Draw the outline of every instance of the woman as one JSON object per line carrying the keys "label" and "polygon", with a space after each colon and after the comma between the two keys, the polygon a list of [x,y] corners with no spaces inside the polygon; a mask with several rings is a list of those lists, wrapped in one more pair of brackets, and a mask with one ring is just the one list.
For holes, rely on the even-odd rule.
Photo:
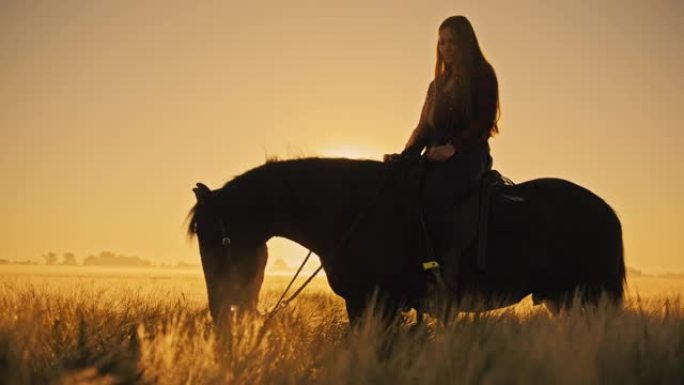
{"label": "woman", "polygon": [[446,234],[449,220],[447,214],[453,205],[465,197],[478,183],[483,174],[491,168],[492,162],[489,152],[488,138],[498,132],[497,124],[499,107],[497,78],[492,67],[483,56],[471,24],[465,16],[452,16],[440,24],[434,80],[430,84],[419,122],[406,145],[402,155],[418,156],[425,148],[425,170],[423,182],[423,206],[427,227],[435,242],[435,252],[441,256],[455,245],[449,245],[449,238]]}

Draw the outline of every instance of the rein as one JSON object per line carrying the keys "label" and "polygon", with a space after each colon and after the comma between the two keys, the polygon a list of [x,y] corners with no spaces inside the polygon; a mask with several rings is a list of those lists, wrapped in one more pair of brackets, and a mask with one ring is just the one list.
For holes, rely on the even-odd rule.
{"label": "rein", "polygon": [[272,309],[267,313],[265,322],[267,322],[275,315],[278,310],[285,307],[301,293],[304,289],[322,269],[324,267],[322,265],[318,267],[304,283],[291,295],[286,299],[284,299],[285,296],[290,289],[303,268],[306,264],[312,253],[310,249],[307,255],[287,286]]}

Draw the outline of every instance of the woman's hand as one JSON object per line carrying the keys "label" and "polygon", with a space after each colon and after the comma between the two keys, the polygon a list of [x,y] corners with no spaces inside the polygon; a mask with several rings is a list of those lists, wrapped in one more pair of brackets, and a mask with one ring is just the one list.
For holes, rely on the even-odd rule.
{"label": "woman's hand", "polygon": [[450,144],[444,144],[446,145],[432,146],[427,149],[426,155],[429,160],[434,161],[444,161],[448,159],[454,155],[456,151],[454,147]]}

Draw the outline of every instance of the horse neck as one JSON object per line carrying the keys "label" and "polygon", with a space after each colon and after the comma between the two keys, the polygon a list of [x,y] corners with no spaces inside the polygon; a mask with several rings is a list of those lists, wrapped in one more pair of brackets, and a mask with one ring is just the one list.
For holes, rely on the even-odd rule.
{"label": "horse neck", "polygon": [[270,222],[268,238],[278,236],[291,240],[313,251],[324,261],[336,248],[365,200],[365,195],[369,195],[374,186],[377,173],[371,162],[320,159],[318,163],[313,159],[299,165],[294,161],[291,167],[284,167],[281,173],[273,179],[277,182],[272,184],[272,203],[275,207]]}

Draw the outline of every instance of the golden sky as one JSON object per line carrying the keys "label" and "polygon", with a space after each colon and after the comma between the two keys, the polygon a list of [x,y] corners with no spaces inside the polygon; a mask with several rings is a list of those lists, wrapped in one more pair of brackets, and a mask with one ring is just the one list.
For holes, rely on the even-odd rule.
{"label": "golden sky", "polygon": [[[72,251],[79,257],[105,250],[169,261],[199,261],[196,245],[185,242],[182,223],[195,198],[190,189],[199,180],[214,188],[271,156],[319,155],[382,158],[382,154],[400,151],[416,123],[433,69],[437,27],[446,16],[464,14],[472,21],[483,50],[498,74],[502,105],[501,134],[491,141],[495,168],[518,182],[545,175],[565,178],[589,188],[612,204],[623,222],[627,264],[654,272],[684,270],[684,134],[681,128],[684,115],[684,3],[680,1],[399,1],[381,0],[327,1],[311,0],[273,1],[18,1],[0,1],[0,228],[0,259],[34,258],[49,251]],[[304,251],[285,241],[271,242],[271,255],[298,259]]]}

